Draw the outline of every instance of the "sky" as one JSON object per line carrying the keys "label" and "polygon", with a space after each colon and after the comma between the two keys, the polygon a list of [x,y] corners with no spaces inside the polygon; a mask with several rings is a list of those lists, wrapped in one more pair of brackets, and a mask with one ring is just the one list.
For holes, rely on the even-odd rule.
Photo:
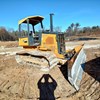
{"label": "sky", "polygon": [[49,19],[50,21],[49,15],[50,13],[54,13],[53,19],[53,23],[55,27],[61,27],[61,30],[64,31],[69,27],[71,23],[80,23],[80,27],[85,27],[89,26],[91,27],[97,25],[99,25],[100,27],[100,0],[0,0],[0,26],[3,26],[7,28],[7,29],[12,28],[15,30],[19,29],[18,28],[18,22],[19,20],[28,16],[40,15],[45,17],[43,18],[45,18],[43,22],[45,28],[48,29],[49,29],[50,23]]}

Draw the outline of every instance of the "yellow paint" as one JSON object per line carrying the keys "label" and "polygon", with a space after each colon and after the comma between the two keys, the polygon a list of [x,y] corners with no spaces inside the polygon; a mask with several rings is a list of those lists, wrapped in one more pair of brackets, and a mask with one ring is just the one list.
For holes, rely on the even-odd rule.
{"label": "yellow paint", "polygon": [[20,24],[21,24],[28,19],[39,17],[41,17],[43,19],[45,18],[41,16],[30,16],[25,18],[24,18],[17,23]]}
{"label": "yellow paint", "polygon": [[[42,34],[41,47],[43,48],[52,49],[50,50],[55,51],[57,48],[56,35],[57,34]],[[53,42],[52,44],[52,41],[48,40],[48,41],[46,40],[50,38],[51,39],[52,37]]]}
{"label": "yellow paint", "polygon": [[84,44],[77,46],[74,48],[76,52],[79,52],[82,48]]}
{"label": "yellow paint", "polygon": [[[82,49],[84,44],[77,46],[74,48],[75,52],[77,53]],[[66,50],[66,53],[71,52],[73,49],[71,50]]]}
{"label": "yellow paint", "polygon": [[28,46],[28,38],[19,38],[19,46]]}
{"label": "yellow paint", "polygon": [[77,46],[73,49],[68,52],[73,52],[71,51],[75,50],[75,54],[74,55],[71,59],[71,60],[69,61],[73,63],[75,60],[78,54],[83,47],[84,44]]}
{"label": "yellow paint", "polygon": [[[61,59],[65,58],[64,55],[60,54],[59,55],[58,49],[58,45],[56,37],[56,34],[49,34],[51,33],[47,34],[43,34],[42,32],[41,45],[39,46],[32,46],[30,47],[28,43],[28,38],[19,38],[19,45],[24,47],[26,49],[34,49],[32,50],[37,49],[42,50],[46,52],[46,51],[50,51],[54,52],[54,54],[59,58],[63,58]],[[71,52],[74,50],[75,50],[76,54],[79,53],[80,50],[82,49],[83,45],[79,45],[81,46],[76,46],[74,49],[70,50],[66,50],[66,53]],[[75,58],[74,56],[73,58]]]}
{"label": "yellow paint", "polygon": [[49,50],[53,51],[58,58],[64,58],[64,56],[63,55],[58,53],[58,45],[56,39],[56,34],[52,34],[48,33],[50,34],[42,34],[42,36],[41,45],[39,49],[42,50],[46,50],[44,51]]}

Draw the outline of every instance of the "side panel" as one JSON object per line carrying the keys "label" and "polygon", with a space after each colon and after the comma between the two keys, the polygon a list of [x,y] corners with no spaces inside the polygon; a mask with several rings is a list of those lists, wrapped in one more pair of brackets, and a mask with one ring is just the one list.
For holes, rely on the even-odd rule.
{"label": "side panel", "polygon": [[29,45],[28,40],[28,38],[19,38],[19,46],[28,46]]}
{"label": "side panel", "polygon": [[65,43],[64,34],[58,34],[57,36],[58,44],[58,49],[59,47],[58,51],[59,49],[59,54],[61,54],[65,53]]}
{"label": "side panel", "polygon": [[51,50],[58,53],[58,48],[56,38],[56,34],[42,34],[41,47],[46,48],[49,50]]}

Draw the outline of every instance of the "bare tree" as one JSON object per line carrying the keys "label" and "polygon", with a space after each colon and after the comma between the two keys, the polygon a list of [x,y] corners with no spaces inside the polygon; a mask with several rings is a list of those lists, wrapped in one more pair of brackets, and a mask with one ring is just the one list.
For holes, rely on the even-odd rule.
{"label": "bare tree", "polygon": [[73,32],[75,24],[73,23],[69,26],[71,26]]}
{"label": "bare tree", "polygon": [[74,33],[77,34],[78,33],[78,29],[80,25],[81,24],[77,23],[75,24]]}
{"label": "bare tree", "polygon": [[61,32],[61,27],[59,26],[55,27],[54,26],[54,31],[57,32]]}
{"label": "bare tree", "polygon": [[10,35],[9,34],[7,30],[5,29],[7,28],[1,27],[0,28],[0,39],[1,41],[5,41],[14,40],[14,38]]}

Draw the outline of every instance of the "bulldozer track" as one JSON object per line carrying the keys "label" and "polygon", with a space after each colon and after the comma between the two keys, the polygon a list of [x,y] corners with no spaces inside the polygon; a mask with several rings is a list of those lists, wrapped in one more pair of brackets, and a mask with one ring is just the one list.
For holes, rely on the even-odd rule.
{"label": "bulldozer track", "polygon": [[34,51],[36,50],[33,51],[21,53],[18,53],[16,56],[16,58],[17,62],[23,65],[27,64],[27,65],[31,66],[35,67],[34,66],[41,69],[42,70],[46,71],[45,69],[47,69],[47,71],[52,68],[57,65],[57,64],[59,61],[59,60],[53,53],[48,51],[46,52],[40,51],[38,50]]}

